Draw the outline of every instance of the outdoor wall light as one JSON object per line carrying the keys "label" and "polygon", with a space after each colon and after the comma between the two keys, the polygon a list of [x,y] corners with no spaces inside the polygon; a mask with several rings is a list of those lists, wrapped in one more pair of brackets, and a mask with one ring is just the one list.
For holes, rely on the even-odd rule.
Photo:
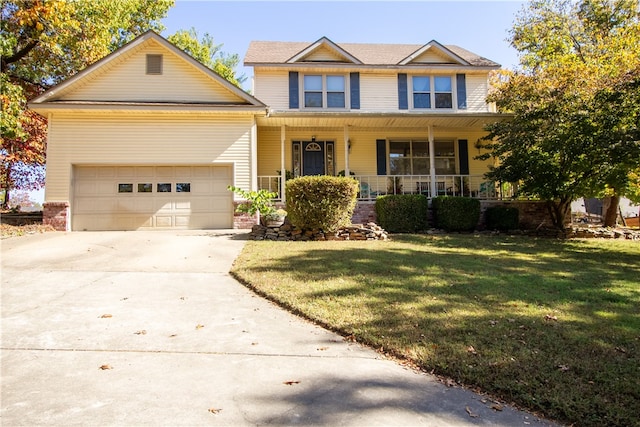
{"label": "outdoor wall light", "polygon": [[311,137],[311,141],[314,142],[316,141],[316,136],[315,135]]}

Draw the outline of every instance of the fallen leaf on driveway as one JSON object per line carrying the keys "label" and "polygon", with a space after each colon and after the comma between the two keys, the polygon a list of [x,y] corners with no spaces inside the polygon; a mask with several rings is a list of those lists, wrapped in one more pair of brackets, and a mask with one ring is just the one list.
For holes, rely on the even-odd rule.
{"label": "fallen leaf on driveway", "polygon": [[470,410],[469,406],[466,406],[465,408],[467,413],[468,413],[470,417],[474,418],[478,417],[478,414],[473,413],[471,409]]}
{"label": "fallen leaf on driveway", "polygon": [[99,368],[99,369],[104,370],[109,370],[114,368],[110,365],[106,364],[105,365],[101,365]]}
{"label": "fallen leaf on driveway", "polygon": [[299,381],[286,381],[282,384],[291,385],[298,384],[301,382]]}
{"label": "fallen leaf on driveway", "polygon": [[218,414],[222,409],[213,408],[209,408],[208,411],[209,412],[213,414]]}
{"label": "fallen leaf on driveway", "polygon": [[101,318],[110,318],[113,316],[110,314],[104,314],[99,317]]}
{"label": "fallen leaf on driveway", "polygon": [[135,332],[134,333],[134,334],[139,335],[145,335],[147,333],[146,330],[140,330]]}
{"label": "fallen leaf on driveway", "polygon": [[329,347],[320,347],[316,349],[319,351],[324,351],[329,349]]}
{"label": "fallen leaf on driveway", "polygon": [[499,404],[493,404],[492,406],[491,404],[491,409],[493,409],[497,411],[501,411],[503,410],[503,406]]}
{"label": "fallen leaf on driveway", "polygon": [[198,330],[204,328],[204,325],[200,324],[199,324],[197,325],[196,326],[196,330]]}

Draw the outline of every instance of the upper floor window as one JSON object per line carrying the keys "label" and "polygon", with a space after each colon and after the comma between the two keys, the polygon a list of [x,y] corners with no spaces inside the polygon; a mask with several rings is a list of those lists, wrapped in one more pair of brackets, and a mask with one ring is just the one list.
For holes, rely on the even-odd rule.
{"label": "upper floor window", "polygon": [[303,80],[304,104],[304,108],[345,108],[346,104],[346,90],[345,77],[341,75],[305,75]]}
{"label": "upper floor window", "polygon": [[450,76],[412,76],[413,109],[429,109],[433,106],[437,109],[449,109],[453,108],[453,99],[452,80]]}

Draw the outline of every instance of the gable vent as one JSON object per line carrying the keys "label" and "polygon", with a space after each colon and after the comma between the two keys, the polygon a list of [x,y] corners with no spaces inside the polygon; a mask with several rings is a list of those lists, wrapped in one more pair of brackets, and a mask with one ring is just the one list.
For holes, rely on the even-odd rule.
{"label": "gable vent", "polygon": [[163,58],[161,54],[146,54],[146,74],[154,75],[158,75],[162,74],[162,58]]}

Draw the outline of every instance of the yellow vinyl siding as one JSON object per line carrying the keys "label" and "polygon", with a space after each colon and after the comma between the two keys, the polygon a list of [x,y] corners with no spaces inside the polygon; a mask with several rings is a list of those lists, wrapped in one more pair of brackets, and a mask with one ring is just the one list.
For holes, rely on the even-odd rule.
{"label": "yellow vinyl siding", "polygon": [[488,75],[466,75],[467,108],[467,112],[489,112],[489,107],[485,101],[488,94]]}
{"label": "yellow vinyl siding", "polygon": [[397,74],[367,74],[361,73],[360,78],[360,93],[361,111],[374,112],[398,112],[398,91]]}
{"label": "yellow vinyl siding", "polygon": [[342,56],[338,54],[333,50],[326,47],[327,46],[323,46],[318,48],[308,55],[301,61],[330,62],[336,61],[341,62],[346,62],[346,59]]}
{"label": "yellow vinyl siding", "polygon": [[[137,50],[123,61],[118,61],[114,64],[99,70],[85,77],[81,87],[76,87],[69,93],[63,93],[58,100],[95,101],[152,101],[175,102],[223,102],[232,103],[243,102],[240,98],[185,61],[156,43],[150,43],[147,48]],[[146,54],[161,54],[163,58],[162,75],[146,75]]]}
{"label": "yellow vinyl siding", "polygon": [[[370,72],[360,72],[360,110],[353,110],[359,113],[405,113],[409,110],[400,110],[398,103],[398,71],[374,71]],[[255,96],[275,111],[289,111],[289,70],[266,70],[256,69],[254,77]],[[489,106],[484,102],[488,92],[488,74],[466,74],[467,109],[452,111],[461,113],[490,112]],[[309,69],[306,73],[328,73],[328,70]],[[415,73],[427,75],[444,74],[425,71]],[[455,72],[445,74],[452,77],[452,84],[456,84]],[[346,76],[351,70],[340,70]],[[435,112],[440,113],[442,112],[434,109],[426,112]],[[411,96],[411,87],[407,96]],[[456,97],[455,91],[453,95],[455,101]],[[304,112],[304,107],[299,109]],[[338,72],[336,69],[330,72]]]}
{"label": "yellow vinyl siding", "polygon": [[438,51],[432,49],[428,49],[428,50],[414,59],[409,63],[414,64],[432,64],[437,63],[443,64],[447,63],[451,64],[456,62],[454,59]]}
{"label": "yellow vinyl siding", "polygon": [[234,181],[235,185],[248,186],[250,182],[250,145],[252,118],[245,117],[202,115],[198,116],[150,114],[113,114],[108,116],[87,114],[52,114],[47,157],[47,168],[46,201],[69,201],[72,165],[204,165],[227,164],[233,165]]}
{"label": "yellow vinyl siding", "polygon": [[288,80],[289,76],[288,71],[266,72],[261,72],[255,71],[254,78],[254,95],[271,108],[275,110],[287,110],[289,107],[289,84]]}
{"label": "yellow vinyl siding", "polygon": [[[376,140],[381,139],[421,139],[428,140],[428,129],[419,130],[372,128],[370,129],[350,129],[349,134],[352,147],[349,157],[350,165],[350,171],[358,175],[377,175]],[[318,141],[330,140],[335,141],[336,159],[336,173],[345,169],[344,142],[343,131],[330,131],[310,128],[306,130],[287,129],[285,143],[285,168],[291,171],[291,141],[310,141],[310,135],[315,135]],[[258,131],[258,176],[276,175],[276,171],[280,169],[280,129],[271,128],[267,130],[263,129]],[[468,131],[435,129],[434,134],[434,140],[456,140],[464,139],[468,140],[469,170],[471,175],[485,174],[490,161],[483,161],[474,159],[479,153],[473,144],[485,134],[480,131]],[[458,148],[456,143],[456,157],[458,160]],[[455,172],[459,172],[457,163]]]}

